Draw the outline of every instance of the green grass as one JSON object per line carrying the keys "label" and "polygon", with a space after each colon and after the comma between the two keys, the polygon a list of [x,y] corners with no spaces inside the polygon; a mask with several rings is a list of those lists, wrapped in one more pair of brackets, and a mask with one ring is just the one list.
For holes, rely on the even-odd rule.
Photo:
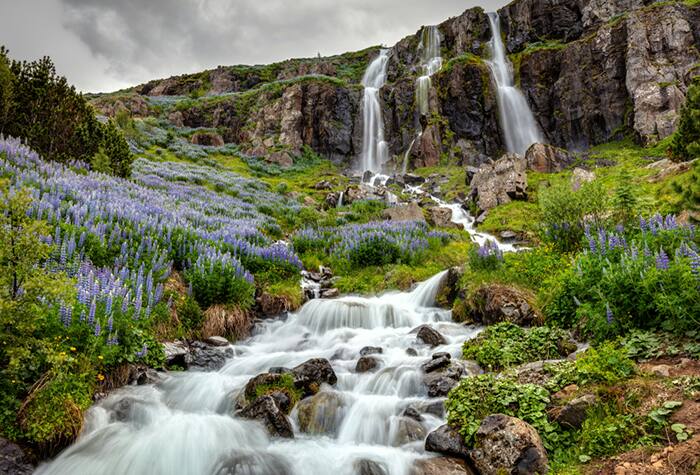
{"label": "green grass", "polygon": [[466,176],[464,167],[453,165],[442,165],[440,166],[418,168],[412,172],[422,177],[427,178],[431,175],[435,174],[446,177],[449,181],[445,184],[440,186],[446,201],[451,201],[461,194],[466,196],[470,190],[466,183]]}
{"label": "green grass", "polygon": [[486,232],[496,235],[503,231],[509,230],[519,234],[530,241],[536,241],[540,216],[540,211],[537,203],[521,201],[513,201],[513,202],[503,205],[489,211],[486,219],[479,229]]}

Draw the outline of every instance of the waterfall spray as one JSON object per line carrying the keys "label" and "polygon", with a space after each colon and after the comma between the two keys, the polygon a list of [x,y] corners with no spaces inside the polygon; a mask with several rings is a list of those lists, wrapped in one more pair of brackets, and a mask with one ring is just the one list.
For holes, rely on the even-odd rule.
{"label": "waterfall spray", "polygon": [[388,159],[388,147],[384,137],[384,126],[379,93],[386,81],[389,50],[382,49],[378,57],[369,64],[362,81],[364,87],[363,108],[363,146],[361,158],[361,173],[368,170],[377,173],[381,171],[381,167]]}

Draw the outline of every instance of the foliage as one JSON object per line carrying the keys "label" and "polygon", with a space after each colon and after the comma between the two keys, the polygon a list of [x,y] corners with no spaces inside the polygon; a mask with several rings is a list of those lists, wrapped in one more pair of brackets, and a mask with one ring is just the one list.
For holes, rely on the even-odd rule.
{"label": "foliage", "polygon": [[600,183],[594,182],[583,184],[578,191],[572,191],[568,183],[557,184],[539,191],[539,200],[541,211],[543,230],[543,241],[550,243],[560,251],[566,252],[579,250],[586,225],[595,226],[602,223],[607,209],[607,198]]}
{"label": "foliage", "polygon": [[491,240],[487,240],[484,244],[472,249],[469,255],[469,262],[470,268],[477,270],[496,270],[503,262],[503,255],[497,243]]}
{"label": "foliage", "polygon": [[696,77],[691,85],[688,89],[686,97],[686,102],[681,111],[678,126],[670,150],[673,159],[679,161],[685,161],[700,157],[700,77]]}
{"label": "foliage", "polygon": [[200,328],[204,320],[204,315],[196,299],[191,296],[186,296],[179,304],[177,307],[177,312],[178,318],[183,327],[188,330],[195,330]]}
{"label": "foliage", "polygon": [[292,374],[288,373],[283,373],[274,383],[268,384],[260,384],[255,387],[255,396],[256,398],[276,392],[283,392],[288,396],[290,401],[289,408],[293,408],[301,399],[303,396],[303,392],[296,387],[294,383],[294,378]]}
{"label": "foliage", "polygon": [[5,130],[5,125],[8,123],[9,115],[13,102],[14,75],[10,68],[10,62],[7,56],[7,51],[4,47],[0,46],[0,134],[4,134]]}
{"label": "foliage", "polygon": [[614,209],[617,220],[625,225],[627,225],[632,222],[637,211],[637,198],[632,185],[632,178],[630,174],[627,170],[623,169],[619,175],[617,188],[615,188],[614,205]]}
{"label": "foliage", "polygon": [[700,341],[698,331],[692,331],[686,332],[682,337],[677,334],[665,332],[634,330],[623,337],[622,343],[627,352],[629,357],[638,360],[647,360],[656,358],[686,356],[696,359],[700,359]]}
{"label": "foliage", "polygon": [[634,374],[636,370],[635,364],[627,355],[626,351],[618,345],[611,342],[607,342],[599,346],[590,348],[576,359],[577,383],[581,385],[592,383],[598,383],[613,384],[617,382],[628,378]]}
{"label": "foliage", "polygon": [[[108,169],[120,176],[128,176],[132,157],[126,141],[116,127],[110,123],[103,125],[96,119],[94,110],[80,93],[67,83],[66,78],[58,75],[50,58],[45,57],[33,62],[12,61],[9,72],[0,72],[3,84],[11,80],[11,86],[7,90],[10,94],[3,92],[1,116],[5,118],[0,124],[3,134],[22,138],[34,149],[40,152],[48,159],[65,163],[76,160],[90,163],[99,152],[98,162],[103,169]],[[7,64],[7,51],[3,48],[0,52],[0,64]],[[104,166],[104,156],[109,157],[110,167]],[[0,65],[0,71],[6,69]]]}
{"label": "foliage", "polygon": [[569,336],[566,331],[554,328],[540,327],[525,329],[511,323],[504,322],[486,328],[480,335],[473,339],[465,341],[462,352],[465,359],[477,361],[480,366],[494,370],[506,368],[528,362],[564,357],[575,350],[575,346],[569,341]]}
{"label": "foliage", "polygon": [[214,250],[210,250],[206,253],[200,253],[195,263],[185,271],[185,277],[192,289],[192,293],[197,302],[204,308],[217,304],[234,304],[245,310],[253,305],[254,290],[253,277],[242,266],[240,262],[229,254]]}

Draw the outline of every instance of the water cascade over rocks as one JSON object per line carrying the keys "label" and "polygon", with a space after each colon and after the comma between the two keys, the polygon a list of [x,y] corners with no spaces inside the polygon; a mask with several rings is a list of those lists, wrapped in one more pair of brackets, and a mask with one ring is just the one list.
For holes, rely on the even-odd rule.
{"label": "water cascade over rocks", "polygon": [[363,138],[360,165],[360,172],[370,171],[374,173],[380,172],[383,164],[388,161],[388,146],[385,140],[383,117],[379,92],[386,82],[389,50],[382,49],[377,58],[372,61],[365,72],[362,82],[364,88],[363,105]]}
{"label": "water cascade over rocks", "polygon": [[[457,358],[463,340],[474,336],[479,330],[452,323],[450,311],[434,308],[436,295],[446,272],[442,272],[407,293],[395,292],[372,298],[346,297],[333,300],[313,300],[285,320],[263,321],[250,339],[232,346],[235,354],[220,371],[170,373],[157,385],[133,386],[116,391],[88,411],[85,428],[77,442],[36,472],[41,475],[92,475],[105,472],[114,475],[194,475],[209,474],[276,475],[355,474],[358,466],[379,464],[388,475],[409,475],[416,460],[432,456],[423,449],[426,434],[445,422],[432,411],[440,399],[429,398],[422,367],[436,352],[446,352]],[[260,423],[233,416],[235,402],[250,378],[278,367],[292,368],[314,358],[329,359],[338,379],[334,386],[322,385],[319,393],[299,403],[290,414],[294,435],[291,439],[272,438]],[[419,339],[415,328],[424,324],[441,333],[445,343],[432,348]],[[372,357],[377,365],[366,372],[355,371],[360,357]],[[420,413],[420,421],[402,414]]]}
{"label": "water cascade over rocks", "polygon": [[515,85],[512,65],[507,57],[501,33],[499,15],[494,12],[488,13],[492,37],[490,44],[493,59],[487,62],[497,87],[497,100],[499,111],[499,116],[508,152],[516,153],[524,156],[529,146],[535,143],[542,143],[543,139],[537,123],[524,95]]}
{"label": "water cascade over rocks", "polygon": [[438,27],[434,26],[425,26],[422,31],[421,40],[419,47],[422,63],[421,65],[423,74],[417,79],[416,90],[416,101],[421,115],[429,115],[429,96],[432,85],[431,77],[440,70],[442,66],[441,49],[441,39]]}

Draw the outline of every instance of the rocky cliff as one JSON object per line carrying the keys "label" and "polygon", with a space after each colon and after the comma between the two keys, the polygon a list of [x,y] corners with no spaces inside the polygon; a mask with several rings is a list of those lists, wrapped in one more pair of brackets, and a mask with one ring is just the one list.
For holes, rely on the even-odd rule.
{"label": "rocky cliff", "polygon": [[[516,0],[499,11],[506,45],[515,69],[516,80],[526,96],[549,143],[579,150],[632,132],[641,143],[651,144],[672,134],[689,82],[700,66],[700,7],[693,2],[670,2],[654,3],[649,0]],[[337,162],[351,162],[361,148],[361,79],[363,71],[379,49],[375,48],[333,57],[296,60],[265,66],[222,67],[198,74],[153,81],[122,94],[98,97],[93,103],[106,115],[114,115],[122,108],[139,117],[155,115],[177,127],[216,129],[226,142],[238,143],[246,151],[285,165],[305,146]],[[436,165],[443,157],[465,164],[477,164],[502,152],[494,89],[487,64],[490,31],[484,10],[475,7],[438,25],[442,41],[443,67],[433,77],[429,96],[430,114],[421,117],[416,106],[416,80],[420,73],[420,30],[391,47],[387,84],[381,92],[387,140],[391,154],[399,164],[408,150],[412,166]]]}

